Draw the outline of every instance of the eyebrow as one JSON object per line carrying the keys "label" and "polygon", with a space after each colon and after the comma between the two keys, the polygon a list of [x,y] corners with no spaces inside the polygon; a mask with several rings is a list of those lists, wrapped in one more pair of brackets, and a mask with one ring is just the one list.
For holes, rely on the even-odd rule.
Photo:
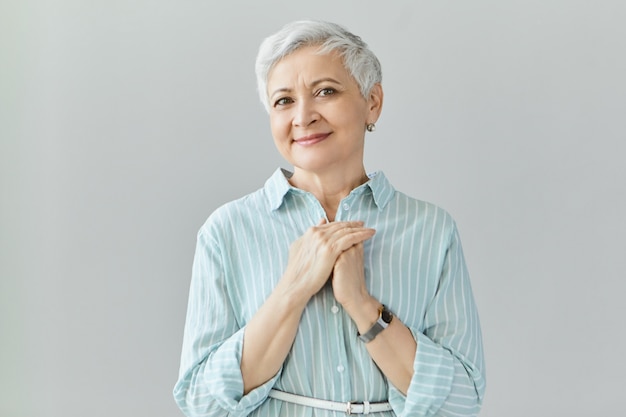
{"label": "eyebrow", "polygon": [[[325,82],[329,82],[337,84],[341,84],[339,81],[333,78],[329,77],[325,77],[314,81],[310,84],[310,87],[314,87],[320,84]],[[269,96],[270,98],[274,96],[278,93],[289,92],[293,91],[292,90],[291,88],[284,87],[274,90]]]}

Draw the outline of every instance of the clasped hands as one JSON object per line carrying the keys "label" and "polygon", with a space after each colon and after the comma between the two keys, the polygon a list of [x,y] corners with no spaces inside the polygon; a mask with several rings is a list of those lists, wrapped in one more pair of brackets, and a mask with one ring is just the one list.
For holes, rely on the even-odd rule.
{"label": "clasped hands", "polygon": [[334,295],[337,302],[346,307],[362,302],[369,296],[365,283],[364,275],[363,242],[375,235],[375,229],[364,227],[363,221],[328,222],[323,218],[317,225],[310,228],[298,239],[291,244],[289,255],[289,259],[286,271],[286,276],[302,296],[308,300],[320,290],[332,275],[332,286]]}

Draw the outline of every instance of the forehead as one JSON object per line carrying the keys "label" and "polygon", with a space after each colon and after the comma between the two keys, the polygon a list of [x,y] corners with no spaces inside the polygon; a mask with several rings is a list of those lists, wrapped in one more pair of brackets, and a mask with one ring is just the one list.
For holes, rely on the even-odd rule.
{"label": "forehead", "polygon": [[339,53],[335,51],[329,53],[319,54],[319,46],[307,46],[298,49],[292,53],[286,56],[276,63],[268,75],[268,90],[272,91],[272,87],[277,88],[288,87],[281,84],[291,84],[298,81],[311,81],[312,79],[330,77],[335,78],[339,81],[344,82],[350,82],[352,78],[344,65],[343,59]]}

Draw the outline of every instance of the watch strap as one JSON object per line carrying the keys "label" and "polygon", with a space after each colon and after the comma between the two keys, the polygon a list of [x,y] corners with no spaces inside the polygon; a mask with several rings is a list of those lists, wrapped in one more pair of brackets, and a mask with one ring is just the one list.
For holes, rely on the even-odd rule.
{"label": "watch strap", "polygon": [[379,309],[379,317],[369,330],[363,334],[357,333],[359,339],[365,343],[369,343],[382,331],[387,328],[393,317],[383,304]]}

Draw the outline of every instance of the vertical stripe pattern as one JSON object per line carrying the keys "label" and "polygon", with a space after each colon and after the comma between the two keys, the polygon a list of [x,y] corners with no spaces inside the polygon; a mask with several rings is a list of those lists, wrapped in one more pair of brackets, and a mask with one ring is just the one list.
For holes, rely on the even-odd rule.
{"label": "vertical stripe pattern", "polygon": [[286,403],[266,397],[272,388],[301,395],[342,402],[389,401],[394,410],[377,416],[470,416],[478,414],[485,389],[485,373],[480,325],[457,228],[450,215],[434,205],[411,198],[395,190],[381,172],[371,175],[369,181],[353,190],[340,204],[336,220],[361,220],[378,231],[365,245],[365,279],[370,293],[393,312],[412,332],[418,344],[414,366],[414,374],[406,397],[389,384],[358,339],[356,326],[334,299],[332,289],[328,285],[311,299],[305,310],[292,348],[280,371],[271,380],[244,396],[240,362],[245,326],[271,292],[285,269],[290,244],[326,215],[314,195],[290,186],[283,171],[277,170],[262,189],[222,206],[213,213],[199,231],[193,266],[179,377],[174,389],[174,398],[188,417],[229,416],[312,416],[335,417],[343,414]]}

